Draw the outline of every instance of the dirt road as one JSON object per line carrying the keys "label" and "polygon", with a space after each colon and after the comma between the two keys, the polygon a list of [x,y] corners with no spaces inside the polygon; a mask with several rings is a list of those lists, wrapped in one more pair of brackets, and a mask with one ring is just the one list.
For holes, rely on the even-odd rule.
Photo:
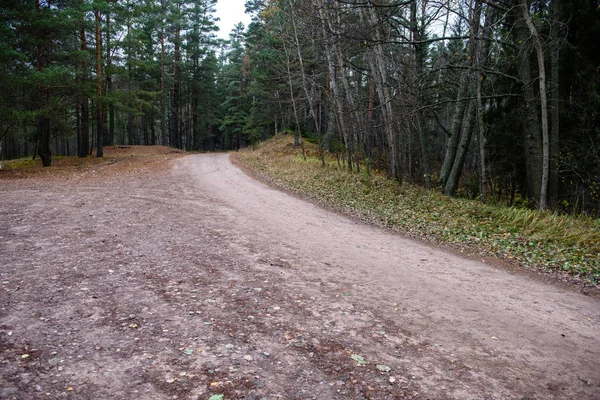
{"label": "dirt road", "polygon": [[364,225],[273,189],[250,178],[230,163],[227,155],[194,155],[175,160],[171,170],[103,179],[45,182],[37,180],[0,181],[0,398],[5,399],[206,399],[222,393],[226,399],[600,399],[600,301],[596,298],[461,257],[381,229]]}

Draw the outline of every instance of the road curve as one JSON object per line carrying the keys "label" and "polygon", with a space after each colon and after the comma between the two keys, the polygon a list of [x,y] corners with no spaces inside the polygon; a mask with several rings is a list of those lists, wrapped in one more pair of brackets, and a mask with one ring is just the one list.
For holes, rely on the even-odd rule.
{"label": "road curve", "polygon": [[[436,385],[438,373],[436,357],[468,367],[467,376],[455,376],[456,384],[449,386],[445,396],[454,398],[600,398],[600,302],[595,298],[465,258],[385,230],[355,221],[270,187],[249,177],[231,163],[227,154],[190,156],[177,160],[172,171],[182,196],[189,198],[202,191],[204,200],[214,204],[214,225],[228,241],[244,251],[256,261],[288,266],[291,273],[323,283],[323,291],[341,289],[356,305],[386,318],[419,345],[436,350],[425,358],[408,360],[422,376],[423,388]],[[480,387],[475,397],[474,386]]]}

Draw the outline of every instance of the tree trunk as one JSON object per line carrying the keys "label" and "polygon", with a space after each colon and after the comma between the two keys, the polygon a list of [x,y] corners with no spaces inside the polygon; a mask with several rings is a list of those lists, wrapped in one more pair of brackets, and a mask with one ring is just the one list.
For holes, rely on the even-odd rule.
{"label": "tree trunk", "polygon": [[418,24],[417,15],[417,2],[415,1],[410,4],[410,22],[412,42],[415,43],[412,49],[412,70],[410,71],[412,74],[412,101],[415,111],[414,116],[420,144],[421,162],[421,169],[424,186],[429,189],[431,180],[429,155],[430,151],[429,138],[427,133],[423,126],[423,117],[420,108],[421,86],[420,81],[420,77],[423,73],[424,69],[424,60],[425,56],[422,44],[418,44],[421,40],[421,36]]}
{"label": "tree trunk", "polygon": [[327,17],[324,12],[323,7],[319,7],[319,11],[321,22],[321,28],[323,33],[323,37],[327,38],[329,36],[330,39],[325,41],[325,52],[330,78],[329,84],[333,95],[333,101],[335,105],[338,124],[341,134],[346,146],[347,169],[352,173],[352,157],[348,131],[345,116],[344,108],[338,82],[339,68],[334,61],[332,55],[336,55],[337,53],[336,43],[332,40],[332,35],[328,35],[327,28]]}
{"label": "tree trunk", "polygon": [[180,137],[180,83],[180,73],[179,69],[181,60],[180,47],[180,31],[178,28],[175,35],[175,38],[173,76],[172,98],[171,105],[171,124],[170,135],[172,147],[181,148]]}
{"label": "tree trunk", "polygon": [[302,84],[304,93],[309,104],[309,109],[311,117],[314,121],[316,132],[320,134],[320,129],[319,120],[313,101],[311,101],[304,64],[297,30],[292,1],[288,0],[290,8],[292,25],[294,34],[294,39],[301,71]]}
{"label": "tree trunk", "polygon": [[[476,87],[476,100],[477,104],[476,113],[478,133],[479,153],[480,183],[480,200],[485,204],[487,200],[487,177],[486,152],[485,148],[486,142],[485,125],[484,127],[483,114],[484,110],[482,97],[483,87],[486,77],[484,67],[487,61],[487,54],[489,47],[489,42],[480,44],[482,51],[478,51],[476,55],[475,62],[478,73]],[[497,9],[488,6],[485,16],[486,20],[482,37],[487,38],[491,33],[491,26],[495,21]]]}
{"label": "tree trunk", "polygon": [[[49,102],[50,89],[43,84],[41,84],[39,88],[39,97],[40,107],[38,119],[38,126],[37,130],[38,134],[38,153],[42,161],[42,164],[45,168],[51,166],[50,127],[50,118],[48,114],[47,106]],[[49,45],[46,38],[42,37],[43,38],[38,38],[38,42],[36,46],[37,58],[37,70],[41,73],[46,67],[46,63],[49,61],[45,58],[49,55]],[[36,12],[41,13],[41,8],[39,0],[35,0]]]}
{"label": "tree trunk", "polygon": [[134,129],[134,116],[132,112],[128,112],[127,115],[127,137],[128,145],[135,145],[137,144],[135,140]]}
{"label": "tree trunk", "polygon": [[374,107],[375,87],[373,78],[374,77],[370,76],[367,78],[368,82],[368,93],[367,116],[368,124],[367,131],[365,135],[365,147],[364,151],[367,158],[371,159],[372,157],[373,140],[374,120]]}
{"label": "tree trunk", "polygon": [[[445,159],[440,179],[443,184],[443,191],[445,195],[454,196],[457,190],[471,139],[474,122],[483,130],[482,119],[479,125],[478,111],[483,106],[470,100],[464,100],[460,98],[457,106],[457,115],[454,115],[453,119],[451,136],[447,144],[446,155],[454,153],[453,159]],[[486,62],[490,41],[482,39],[491,36],[491,31],[495,18],[495,8],[487,6],[484,28],[479,27],[483,10],[483,0],[475,0],[471,23],[469,62],[469,70],[463,75],[461,85],[466,85],[460,88],[459,95],[472,97],[475,91],[481,90],[482,78],[481,72]],[[485,149],[480,147],[480,157],[485,164]],[[460,136],[454,137],[456,133],[460,128]],[[463,100],[467,104],[459,105]],[[467,110],[463,109],[467,105]],[[480,142],[480,146],[484,143]]]}
{"label": "tree trunk", "polygon": [[531,50],[527,43],[530,36],[530,32],[520,12],[516,12],[516,16],[515,33],[517,42],[521,44],[518,55],[519,59],[519,77],[523,86],[522,92],[524,103],[522,120],[524,137],[526,175],[527,185],[527,192],[529,201],[539,206],[540,202],[542,176],[542,160],[543,156],[540,120],[538,110],[537,101],[533,85],[534,81],[532,77],[530,60]]}
{"label": "tree trunk", "polygon": [[157,144],[156,132],[155,121],[155,117],[154,110],[153,110],[149,113],[148,122],[148,123],[150,127],[150,145],[154,146],[155,145]]}
{"label": "tree trunk", "polygon": [[329,45],[326,44],[326,56],[329,67],[331,79],[331,89],[333,93],[333,98],[336,108],[336,117],[343,140],[345,144],[346,152],[347,167],[349,172],[352,172],[352,160],[351,147],[347,125],[346,123],[344,107],[338,83],[339,75],[339,67],[335,64],[331,55],[336,53],[335,44],[329,43]]}
{"label": "tree trunk", "polygon": [[[42,162],[43,167],[47,167],[51,166],[51,146],[50,123],[50,119],[47,115],[42,115],[38,117],[38,134],[39,136],[38,153]],[[44,102],[47,104],[48,100],[48,88],[43,88],[40,93]],[[42,112],[43,113],[47,112],[44,109]]]}
{"label": "tree trunk", "polygon": [[480,180],[480,199],[482,203],[486,203],[487,193],[487,174],[486,170],[485,133],[485,129],[483,119],[483,111],[482,92],[485,75],[482,72],[476,86],[477,110],[477,119],[479,150]]}
{"label": "tree trunk", "polygon": [[560,120],[559,103],[560,105],[560,87],[559,82],[561,39],[561,22],[562,13],[559,0],[552,0],[551,5],[551,14],[552,18],[551,33],[551,53],[550,57],[551,63],[550,69],[551,73],[550,85],[551,93],[551,110],[550,151],[549,182],[548,195],[550,200],[554,202],[558,201],[558,166],[559,144]]}
{"label": "tree trunk", "polygon": [[101,38],[101,29],[100,25],[101,21],[100,12],[96,10],[94,12],[96,25],[95,23],[96,56],[96,92],[97,96],[96,107],[96,116],[97,126],[96,130],[97,140],[96,138],[97,146],[97,157],[103,157],[103,136],[104,128],[103,121],[102,88],[102,79]]}
{"label": "tree trunk", "polygon": [[461,125],[460,141],[456,152],[456,156],[454,161],[447,181],[443,191],[446,196],[455,196],[458,187],[464,164],[468,151],[473,131],[472,123],[475,116],[475,105],[473,101],[469,101],[467,110],[464,115],[464,119]]}
{"label": "tree trunk", "polygon": [[532,36],[537,55],[539,78],[540,104],[541,110],[542,144],[542,159],[541,184],[539,202],[539,208],[543,210],[547,208],[547,195],[549,172],[549,142],[548,109],[546,87],[546,79],[544,55],[540,39],[534,24],[529,13],[529,7],[526,0],[521,0],[521,6],[524,20]]}
{"label": "tree trunk", "polygon": [[368,21],[374,29],[375,41],[375,46],[366,57],[375,82],[375,85],[381,107],[384,127],[388,144],[389,152],[389,161],[391,176],[402,183],[402,172],[399,160],[399,156],[397,139],[393,127],[393,112],[391,103],[391,99],[383,57],[383,48],[381,44],[382,40],[381,35],[377,27],[378,23],[377,17],[374,7],[369,7],[369,15],[363,7],[361,10],[361,20]]}
{"label": "tree trunk", "polygon": [[[290,64],[291,64],[290,53],[286,45],[285,41],[281,41],[283,46],[286,59],[286,65],[288,81],[288,85],[290,93],[290,99],[292,103],[293,112],[294,116],[295,128],[294,142],[294,146],[299,146],[301,138],[299,115],[295,98],[293,84],[291,69]],[[305,158],[304,149],[302,146],[303,159]]]}
{"label": "tree trunk", "polygon": [[82,87],[79,97],[80,115],[80,128],[78,132],[78,156],[83,158],[88,156],[89,146],[89,99],[85,91],[85,86],[87,86],[88,74],[87,44],[84,21],[82,21],[80,32],[80,47],[83,55],[82,60],[80,80]]}
{"label": "tree trunk", "polygon": [[455,159],[460,137],[460,133],[462,130],[462,123],[464,119],[465,111],[469,102],[468,100],[464,100],[467,96],[468,92],[469,78],[469,74],[466,70],[460,77],[458,93],[457,94],[457,100],[452,118],[449,136],[447,139],[444,160],[440,171],[439,184],[443,189],[446,185]]}
{"label": "tree trunk", "polygon": [[192,150],[199,150],[201,145],[201,135],[199,123],[199,105],[198,101],[199,97],[198,78],[197,78],[190,84],[192,85],[191,94],[192,133],[193,138],[192,145]]}
{"label": "tree trunk", "polygon": [[[358,111],[358,107],[356,106],[346,74],[345,69],[342,52],[340,46],[336,44],[336,50],[337,66],[341,79],[342,85],[344,89],[346,100],[354,116],[355,123],[352,130],[353,134],[352,137],[356,155],[354,162],[355,163],[357,172],[360,172],[358,152],[359,144],[358,134],[364,130],[361,127],[361,119]],[[350,169],[352,168],[352,147],[349,142],[347,145],[347,156]]]}
{"label": "tree trunk", "polygon": [[[162,145],[165,146],[169,145],[167,134],[167,129],[166,90],[165,56],[165,40],[164,23],[163,16],[161,19],[161,29],[160,33],[161,49],[161,65],[160,69],[161,77],[160,85],[161,89],[160,105],[161,113],[161,133]],[[164,14],[165,0],[161,0],[161,8]]]}
{"label": "tree trunk", "polygon": [[[359,155],[360,144],[359,135],[360,134],[365,131],[364,122],[360,114],[359,109],[355,101],[355,96],[353,96],[346,72],[342,50],[340,42],[340,35],[332,35],[335,41],[332,45],[332,50],[335,50],[335,54],[337,62],[336,66],[344,91],[346,100],[354,118],[354,125],[352,130],[353,134],[352,136],[355,156],[354,163],[355,163],[357,172],[360,172]],[[352,168],[352,149],[349,142],[347,144],[347,156],[350,171]],[[331,33],[335,31],[330,19],[326,19]],[[348,133],[348,139],[350,139],[350,135]]]}
{"label": "tree trunk", "polygon": [[[112,70],[110,32],[110,12],[107,12],[106,19],[106,55],[107,59],[106,72],[106,93],[104,94],[110,95],[112,92]],[[109,105],[108,116],[108,130],[105,129],[104,134],[104,139],[103,146],[112,146],[114,142],[114,133],[115,111],[114,105],[112,100]]]}
{"label": "tree trunk", "polygon": [[[451,178],[449,174],[462,174],[462,163],[457,155],[459,151],[459,144],[463,145],[464,141],[460,134],[467,133],[462,125],[465,120],[465,111],[467,107],[472,108],[471,101],[464,98],[472,94],[473,77],[478,76],[473,73],[473,65],[480,46],[478,42],[477,37],[479,30],[483,5],[481,0],[475,0],[473,7],[470,23],[470,32],[468,56],[466,62],[467,69],[461,75],[456,104],[450,131],[450,136],[447,141],[444,160],[440,174],[439,182],[443,189],[444,193],[454,195],[457,189],[458,181],[456,176]],[[454,165],[458,159],[461,170],[457,170]],[[452,179],[452,184],[447,189],[448,183]],[[468,132],[469,138],[472,132]],[[471,114],[466,114],[470,118]]]}

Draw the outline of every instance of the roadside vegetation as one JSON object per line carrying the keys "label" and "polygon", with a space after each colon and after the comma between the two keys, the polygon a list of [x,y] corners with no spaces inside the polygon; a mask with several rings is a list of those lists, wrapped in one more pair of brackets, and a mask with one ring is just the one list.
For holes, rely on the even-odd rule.
{"label": "roadside vegetation", "polygon": [[575,216],[523,208],[486,205],[474,200],[447,197],[437,190],[429,190],[405,183],[401,186],[396,182],[375,171],[369,175],[365,173],[351,173],[341,166],[331,153],[325,156],[326,167],[322,166],[317,146],[304,142],[306,159],[302,158],[302,148],[293,146],[294,137],[285,135],[279,135],[253,149],[236,153],[236,160],[272,183],[295,193],[379,226],[384,226],[414,237],[458,247],[463,251],[485,255],[492,255],[517,262],[530,269],[547,271],[569,276],[596,285],[600,282],[600,220],[584,216]]}

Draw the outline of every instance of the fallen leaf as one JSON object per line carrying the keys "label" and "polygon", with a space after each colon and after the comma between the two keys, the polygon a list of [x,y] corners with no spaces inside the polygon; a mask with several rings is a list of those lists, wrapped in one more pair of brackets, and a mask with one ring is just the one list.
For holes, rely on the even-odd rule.
{"label": "fallen leaf", "polygon": [[353,360],[357,362],[357,363],[361,365],[365,365],[366,364],[366,360],[361,355],[355,354],[353,354],[349,357]]}
{"label": "fallen leaf", "polygon": [[377,365],[376,367],[379,371],[387,373],[391,371],[391,367],[384,365]]}
{"label": "fallen leaf", "polygon": [[20,358],[25,359],[30,357],[30,355],[28,354],[24,354],[20,356],[22,357]]}
{"label": "fallen leaf", "polygon": [[193,354],[194,350],[190,348],[186,348],[184,352],[185,354],[189,356]]}
{"label": "fallen leaf", "polygon": [[211,382],[210,386],[213,387],[218,386],[220,382]]}
{"label": "fallen leaf", "polygon": [[69,391],[73,391],[73,388],[71,387],[69,387],[65,390]]}
{"label": "fallen leaf", "polygon": [[224,400],[224,395],[220,394],[218,395],[213,395],[207,400]]}

